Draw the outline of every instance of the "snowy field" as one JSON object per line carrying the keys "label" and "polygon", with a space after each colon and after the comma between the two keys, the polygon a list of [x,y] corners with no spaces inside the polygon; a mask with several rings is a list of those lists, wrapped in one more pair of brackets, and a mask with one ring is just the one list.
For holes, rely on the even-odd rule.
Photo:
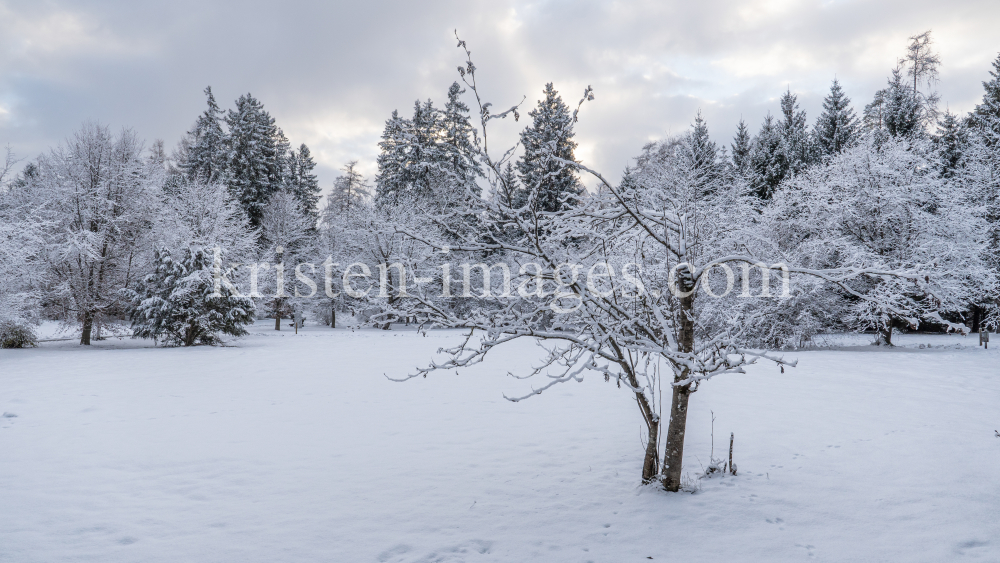
{"label": "snowy field", "polygon": [[296,335],[260,321],[250,336],[224,348],[152,348],[149,342],[111,339],[86,349],[71,342],[49,342],[30,350],[0,350],[0,559],[6,562],[446,562],[817,561],[1000,561],[1000,407],[1000,349],[983,351],[974,337],[898,335],[896,350],[851,345],[868,337],[841,338],[839,349],[788,353],[800,366],[782,373],[774,366],[754,365],[746,376],[724,376],[707,383],[691,399],[685,467],[694,477],[710,457],[711,411],[715,413],[715,454],[721,458],[733,431],[739,476],[701,480],[699,492],[670,494],[638,486],[642,451],[639,414],[631,395],[593,376],[515,405],[501,395],[525,392],[529,383],[505,377],[506,370],[526,367],[539,352],[529,343],[499,351],[489,364],[458,375],[442,373],[404,383],[386,381],[430,359],[437,347],[457,341],[455,332],[357,331],[310,327]]}

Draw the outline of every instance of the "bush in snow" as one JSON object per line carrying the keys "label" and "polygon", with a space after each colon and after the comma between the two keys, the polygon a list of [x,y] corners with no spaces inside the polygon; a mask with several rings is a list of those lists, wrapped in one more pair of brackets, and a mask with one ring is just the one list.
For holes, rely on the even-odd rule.
{"label": "bush in snow", "polygon": [[3,320],[0,324],[0,348],[19,348],[34,347],[36,344],[36,338],[32,329],[28,325]]}
{"label": "bush in snow", "polygon": [[155,252],[156,271],[144,279],[134,296],[131,314],[133,337],[162,340],[175,345],[220,344],[220,333],[237,337],[247,334],[244,326],[253,322],[254,305],[250,298],[233,293],[224,287],[215,287],[213,256],[200,246],[191,245],[183,249],[183,256],[177,261],[166,248]]}

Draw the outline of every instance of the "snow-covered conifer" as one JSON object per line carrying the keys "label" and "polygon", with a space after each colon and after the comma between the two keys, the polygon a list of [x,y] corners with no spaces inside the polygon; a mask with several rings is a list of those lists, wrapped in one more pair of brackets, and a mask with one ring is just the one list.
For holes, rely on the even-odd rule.
{"label": "snow-covered conifer", "polygon": [[807,128],[807,121],[806,112],[798,109],[797,96],[791,93],[789,88],[781,97],[780,104],[782,115],[778,125],[782,140],[782,149],[789,167],[788,173],[797,174],[814,161],[812,144]]}
{"label": "snow-covered conifer", "polygon": [[313,172],[316,165],[309,149],[305,144],[301,144],[297,151],[291,151],[289,155],[289,171],[290,175],[286,182],[287,189],[294,195],[299,202],[302,213],[315,222],[319,217],[319,210],[318,206],[321,190],[316,176]]}
{"label": "snow-covered conifer", "polygon": [[238,98],[235,110],[229,110],[226,119],[229,131],[226,164],[228,171],[228,185],[233,195],[240,204],[253,227],[259,226],[268,199],[281,187],[282,175],[282,165],[286,155],[280,153],[278,144],[279,132],[273,119],[260,102],[249,93]]}
{"label": "snow-covered conifer", "polygon": [[993,68],[989,73],[992,79],[982,83],[985,91],[982,100],[967,117],[969,128],[984,130],[988,129],[992,132],[983,135],[982,140],[989,145],[1000,140],[1000,54],[992,63]]}
{"label": "snow-covered conifer", "polygon": [[787,156],[783,148],[783,141],[779,124],[775,123],[774,117],[768,114],[763,122],[760,130],[753,140],[748,160],[748,165],[745,173],[751,192],[759,198],[765,200],[769,199],[777,187],[787,174],[789,167]]}
{"label": "snow-covered conifer", "polygon": [[557,211],[569,205],[569,200],[583,194],[583,188],[573,168],[564,165],[560,160],[575,162],[574,151],[578,144],[573,140],[573,117],[552,83],[547,83],[543,91],[543,97],[529,114],[533,122],[521,132],[521,142],[524,152],[517,165],[522,188],[527,193],[535,193],[535,207],[541,211]]}
{"label": "snow-covered conifer", "polygon": [[448,187],[445,199],[450,201],[465,198],[467,190],[477,194],[476,181],[482,174],[482,167],[475,157],[474,140],[476,133],[470,122],[468,106],[459,98],[465,92],[456,81],[448,88],[447,101],[441,113],[440,125],[441,129],[441,169],[446,174]]}
{"label": "snow-covered conifer", "polygon": [[858,120],[851,106],[851,102],[844,92],[838,80],[834,79],[830,89],[830,93],[823,99],[823,113],[819,116],[813,130],[816,146],[822,158],[828,158],[838,153],[856,141],[858,134]]}
{"label": "snow-covered conifer", "polygon": [[181,145],[180,157],[177,166],[189,181],[200,180],[204,182],[219,182],[225,178],[227,154],[226,134],[222,127],[223,112],[218,105],[209,85],[204,92],[207,98],[207,108],[197,120],[193,129],[187,133],[186,142]]}
{"label": "snow-covered conifer", "polygon": [[874,132],[879,136],[910,137],[924,135],[924,130],[922,126],[924,113],[911,87],[903,79],[901,69],[896,68],[889,79],[887,88],[877,91],[872,102],[865,107],[864,114],[864,122],[867,129]]}
{"label": "snow-covered conifer", "polygon": [[224,252],[219,254],[220,264],[216,264],[214,250],[191,244],[175,254],[163,247],[155,251],[155,271],[141,281],[133,295],[133,307],[130,314],[134,338],[149,338],[175,345],[219,344],[221,334],[237,337],[246,334],[245,326],[253,323],[254,303],[249,297],[235,294],[215,281],[215,267],[224,268]]}
{"label": "snow-covered conifer", "polygon": [[378,171],[375,180],[376,187],[375,196],[375,201],[381,203],[386,202],[391,203],[397,201],[400,195],[406,191],[409,178],[409,153],[412,136],[412,122],[400,116],[397,110],[393,110],[390,118],[386,120],[385,126],[378,145],[381,151],[377,159]]}
{"label": "snow-covered conifer", "polygon": [[731,157],[734,168],[741,174],[745,173],[749,165],[750,153],[752,149],[752,138],[746,125],[745,121],[741,118],[738,124],[737,131],[731,145]]}
{"label": "snow-covered conifer", "polygon": [[962,165],[963,155],[967,141],[967,133],[964,123],[949,111],[946,111],[943,118],[939,124],[938,129],[932,140],[938,156],[936,166],[941,176],[945,178],[951,178]]}

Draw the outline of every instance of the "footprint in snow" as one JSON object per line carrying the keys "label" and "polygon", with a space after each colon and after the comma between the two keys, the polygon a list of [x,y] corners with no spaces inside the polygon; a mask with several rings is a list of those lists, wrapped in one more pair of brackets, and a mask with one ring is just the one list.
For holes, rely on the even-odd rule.
{"label": "footprint in snow", "polygon": [[958,543],[955,548],[955,552],[960,555],[967,555],[967,550],[975,550],[976,548],[980,548],[985,547],[989,545],[989,541],[975,540],[975,539]]}
{"label": "footprint in snow", "polygon": [[807,555],[810,557],[814,557],[814,552],[815,546],[814,546],[810,544],[802,545],[804,544],[793,544],[797,547],[801,547],[807,550]]}

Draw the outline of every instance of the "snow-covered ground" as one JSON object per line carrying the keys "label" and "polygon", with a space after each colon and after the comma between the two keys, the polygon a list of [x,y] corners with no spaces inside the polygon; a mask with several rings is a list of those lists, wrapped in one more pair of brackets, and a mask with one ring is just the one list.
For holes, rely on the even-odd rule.
{"label": "snow-covered ground", "polygon": [[317,327],[276,333],[262,320],[251,335],[225,348],[152,348],[148,342],[110,339],[85,349],[72,342],[45,342],[38,349],[0,351],[0,561],[274,562],[627,561],[1000,561],[1000,399],[1000,349],[983,351],[974,337],[899,335],[896,350],[845,346],[866,337],[843,340],[841,349],[787,353],[800,364],[782,374],[775,366],[753,366],[749,374],[709,380],[692,398],[685,463],[693,477],[710,459],[711,414],[714,410],[716,458],[726,450],[733,431],[739,476],[701,480],[699,492],[672,494],[638,486],[642,449],[639,414],[631,397],[595,375],[515,405],[501,398],[530,384],[505,377],[506,370],[526,367],[540,352],[528,342],[497,352],[488,364],[462,374],[442,373],[400,384],[387,381],[430,359],[437,347],[457,341],[455,332],[353,331]]}

